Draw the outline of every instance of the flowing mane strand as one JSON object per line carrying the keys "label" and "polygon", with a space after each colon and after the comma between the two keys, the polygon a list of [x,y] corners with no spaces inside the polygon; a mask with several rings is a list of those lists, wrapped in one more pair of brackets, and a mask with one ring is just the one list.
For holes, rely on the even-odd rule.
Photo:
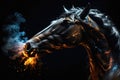
{"label": "flowing mane strand", "polygon": [[106,37],[108,41],[109,45],[111,48],[114,58],[118,60],[116,61],[120,61],[119,59],[120,53],[119,55],[120,49],[120,34],[118,30],[117,29],[117,28],[110,18],[106,15],[100,12],[99,10],[95,9],[91,9],[89,13],[89,15],[98,25],[101,30],[101,31]]}

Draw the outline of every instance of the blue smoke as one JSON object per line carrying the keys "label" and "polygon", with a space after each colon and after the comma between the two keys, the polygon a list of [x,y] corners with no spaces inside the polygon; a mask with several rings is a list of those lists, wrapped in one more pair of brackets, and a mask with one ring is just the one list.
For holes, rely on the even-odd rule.
{"label": "blue smoke", "polygon": [[2,38],[3,43],[4,43],[2,47],[1,48],[5,55],[6,55],[11,58],[15,59],[15,58],[20,56],[19,52],[21,51],[19,50],[22,50],[24,44],[27,40],[27,37],[25,37],[25,32],[24,31],[20,31],[21,22],[22,23],[24,23],[26,21],[24,17],[22,16],[23,15],[17,12],[16,12],[13,14],[8,16],[6,20],[6,23],[2,25],[2,30],[4,33],[4,34]]}

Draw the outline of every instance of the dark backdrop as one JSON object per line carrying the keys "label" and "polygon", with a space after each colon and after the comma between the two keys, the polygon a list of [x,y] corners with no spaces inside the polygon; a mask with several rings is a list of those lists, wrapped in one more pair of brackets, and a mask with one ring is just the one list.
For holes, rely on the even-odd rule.
{"label": "dark backdrop", "polygon": [[[26,31],[26,36],[31,37],[38,32],[51,23],[49,22],[53,20],[57,17],[63,12],[63,5],[67,7],[68,9],[72,7],[73,4],[75,7],[79,7],[84,6],[89,2],[92,4],[92,8],[96,8],[100,10],[110,16],[113,21],[117,26],[118,30],[120,25],[119,22],[120,22],[119,18],[120,19],[119,13],[120,14],[119,10],[120,10],[118,2],[116,2],[108,0],[0,0],[0,23],[2,24],[3,21],[5,17],[14,12],[20,12],[26,19],[26,23],[20,28],[25,31]],[[76,80],[87,80],[89,72],[88,58],[84,49],[85,48],[79,47],[78,48],[70,49],[68,49],[61,51],[56,52],[50,55],[45,56],[43,62],[44,62],[44,66],[42,69],[41,75],[37,75],[39,74],[38,71],[31,73],[31,71],[26,72],[18,73],[13,69],[15,68],[9,68],[10,64],[9,63],[11,62],[6,56],[2,55],[2,52],[0,52],[0,77],[4,79],[17,80],[59,80],[67,80],[71,79]]]}

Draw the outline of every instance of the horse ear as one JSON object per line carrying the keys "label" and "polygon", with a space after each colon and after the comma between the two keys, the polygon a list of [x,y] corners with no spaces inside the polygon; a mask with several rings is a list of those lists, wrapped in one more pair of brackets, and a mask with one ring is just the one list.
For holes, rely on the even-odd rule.
{"label": "horse ear", "polygon": [[80,16],[80,18],[84,20],[84,18],[88,15],[91,5],[89,2],[87,5],[81,13]]}
{"label": "horse ear", "polygon": [[63,6],[65,12],[68,13],[69,13],[69,10],[64,7],[66,6]]}
{"label": "horse ear", "polygon": [[74,5],[72,5],[72,9],[75,9]]}

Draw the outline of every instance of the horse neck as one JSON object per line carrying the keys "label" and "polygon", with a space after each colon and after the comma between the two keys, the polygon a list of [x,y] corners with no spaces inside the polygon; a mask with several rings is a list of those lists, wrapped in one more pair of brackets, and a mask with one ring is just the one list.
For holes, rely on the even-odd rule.
{"label": "horse neck", "polygon": [[80,44],[85,47],[88,54],[89,60],[90,69],[91,77],[92,80],[101,80],[108,71],[112,68],[113,64],[113,59],[111,55],[111,51],[108,44],[107,40],[103,33],[102,33],[98,31],[93,29],[94,30],[90,30],[87,34],[88,37],[87,38],[85,41]]}
{"label": "horse neck", "polygon": [[97,68],[95,65],[95,63],[92,57],[92,53],[91,49],[88,45],[81,43],[81,44],[86,50],[88,54],[89,60],[89,64],[90,68],[89,66],[90,74],[90,80],[99,80],[98,76],[98,72],[96,68]]}

